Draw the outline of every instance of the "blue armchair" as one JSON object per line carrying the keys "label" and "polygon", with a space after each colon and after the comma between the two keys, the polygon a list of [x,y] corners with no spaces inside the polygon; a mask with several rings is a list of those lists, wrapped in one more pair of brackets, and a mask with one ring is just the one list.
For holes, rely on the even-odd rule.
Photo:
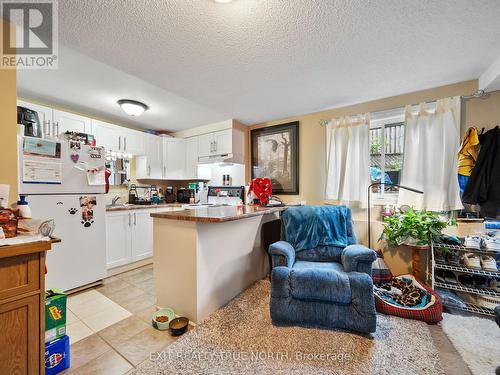
{"label": "blue armchair", "polygon": [[376,331],[376,314],[371,275],[372,263],[377,258],[374,251],[356,243],[350,208],[343,206],[304,206],[288,208],[282,215],[282,241],[273,243],[268,249],[272,259],[270,309],[273,325],[284,325],[317,326],[331,328],[335,327],[367,333]]}

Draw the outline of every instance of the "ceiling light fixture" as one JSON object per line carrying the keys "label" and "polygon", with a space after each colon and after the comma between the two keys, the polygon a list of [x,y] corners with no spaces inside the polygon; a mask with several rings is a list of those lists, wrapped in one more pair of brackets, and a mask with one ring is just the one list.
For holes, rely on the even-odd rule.
{"label": "ceiling light fixture", "polygon": [[234,0],[215,0],[215,2],[220,3],[229,3],[233,1]]}
{"label": "ceiling light fixture", "polygon": [[139,116],[145,111],[149,109],[149,107],[145,104],[141,102],[133,100],[126,99],[122,99],[117,102],[126,114],[130,115],[131,116]]}

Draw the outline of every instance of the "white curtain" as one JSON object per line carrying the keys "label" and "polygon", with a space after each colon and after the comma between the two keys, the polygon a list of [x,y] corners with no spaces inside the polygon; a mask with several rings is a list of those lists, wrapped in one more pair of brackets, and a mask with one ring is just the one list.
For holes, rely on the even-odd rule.
{"label": "white curtain", "polygon": [[325,197],[328,202],[339,204],[346,204],[352,206],[367,207],[367,197],[370,178],[369,167],[370,163],[369,150],[369,114],[365,114],[364,116],[360,115],[355,119],[348,117],[332,120],[326,126],[327,156]]}
{"label": "white curtain", "polygon": [[401,189],[399,193],[398,205],[404,204],[419,209],[425,209],[431,211],[445,211],[463,208],[460,198],[457,176],[458,161],[456,155],[460,145],[460,97],[441,99],[436,102],[436,109],[433,113],[428,111],[425,104],[421,104],[418,113],[412,113],[411,106],[407,106],[405,112],[406,131],[404,153],[404,160],[400,184],[423,191],[423,195]]}

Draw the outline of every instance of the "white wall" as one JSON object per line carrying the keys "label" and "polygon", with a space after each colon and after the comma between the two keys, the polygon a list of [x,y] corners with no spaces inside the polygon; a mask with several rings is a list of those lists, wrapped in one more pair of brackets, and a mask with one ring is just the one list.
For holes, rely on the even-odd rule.
{"label": "white wall", "polygon": [[245,186],[245,166],[241,164],[215,164],[211,166],[212,171],[211,175],[211,179],[207,185],[214,186],[222,186],[222,176],[225,174],[229,174],[232,179],[231,185],[236,186]]}

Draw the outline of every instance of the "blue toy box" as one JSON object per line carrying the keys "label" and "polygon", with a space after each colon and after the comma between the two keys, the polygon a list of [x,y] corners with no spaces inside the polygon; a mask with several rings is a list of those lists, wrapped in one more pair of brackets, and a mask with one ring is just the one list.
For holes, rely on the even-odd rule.
{"label": "blue toy box", "polygon": [[70,367],[70,345],[69,338],[66,334],[58,339],[45,344],[45,371],[46,375],[53,375],[57,374],[66,369]]}

